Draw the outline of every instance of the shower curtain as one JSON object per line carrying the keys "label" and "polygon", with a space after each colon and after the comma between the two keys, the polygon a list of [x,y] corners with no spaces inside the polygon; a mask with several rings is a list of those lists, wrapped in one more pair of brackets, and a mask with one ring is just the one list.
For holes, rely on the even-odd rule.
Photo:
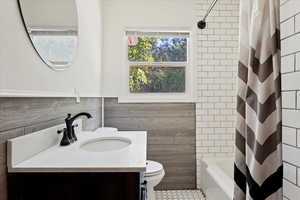
{"label": "shower curtain", "polygon": [[234,192],[234,200],[282,200],[282,177],[283,179],[281,132],[281,112],[280,45],[279,0],[240,0],[240,56],[238,74],[237,120],[236,131],[236,144],[234,172],[235,189]]}

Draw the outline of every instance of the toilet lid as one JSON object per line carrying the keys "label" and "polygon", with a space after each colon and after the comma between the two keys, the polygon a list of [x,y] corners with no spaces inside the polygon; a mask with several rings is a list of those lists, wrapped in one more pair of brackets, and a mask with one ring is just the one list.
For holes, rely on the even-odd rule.
{"label": "toilet lid", "polygon": [[163,166],[159,163],[154,161],[148,160],[146,162],[147,166],[146,164],[146,169],[145,176],[152,176],[158,174],[160,174],[163,170]]}

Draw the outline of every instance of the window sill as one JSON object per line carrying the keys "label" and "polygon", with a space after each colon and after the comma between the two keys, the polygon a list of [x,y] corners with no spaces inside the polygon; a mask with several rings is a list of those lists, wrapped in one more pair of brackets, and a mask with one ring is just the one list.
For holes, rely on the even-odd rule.
{"label": "window sill", "polygon": [[191,97],[178,98],[174,97],[162,97],[158,98],[152,97],[118,97],[118,102],[121,103],[195,103],[196,101],[196,99]]}

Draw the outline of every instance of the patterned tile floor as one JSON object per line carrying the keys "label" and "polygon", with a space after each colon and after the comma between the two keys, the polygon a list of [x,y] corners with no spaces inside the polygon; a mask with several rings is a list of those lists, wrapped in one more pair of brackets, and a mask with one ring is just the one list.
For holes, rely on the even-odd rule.
{"label": "patterned tile floor", "polygon": [[201,191],[197,190],[170,190],[166,191],[156,191],[156,200],[205,200],[205,199],[202,194]]}

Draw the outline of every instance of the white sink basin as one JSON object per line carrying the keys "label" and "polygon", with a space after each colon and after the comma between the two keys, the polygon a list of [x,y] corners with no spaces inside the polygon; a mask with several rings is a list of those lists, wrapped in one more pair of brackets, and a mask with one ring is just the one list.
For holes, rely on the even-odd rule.
{"label": "white sink basin", "polygon": [[103,134],[108,133],[117,133],[118,131],[118,129],[117,128],[109,127],[101,127],[97,129],[94,131],[94,132],[102,134],[105,133]]}
{"label": "white sink basin", "polygon": [[100,138],[91,140],[84,143],[80,146],[80,149],[91,152],[103,152],[119,150],[128,147],[132,143],[130,139],[123,137],[102,137]]}

